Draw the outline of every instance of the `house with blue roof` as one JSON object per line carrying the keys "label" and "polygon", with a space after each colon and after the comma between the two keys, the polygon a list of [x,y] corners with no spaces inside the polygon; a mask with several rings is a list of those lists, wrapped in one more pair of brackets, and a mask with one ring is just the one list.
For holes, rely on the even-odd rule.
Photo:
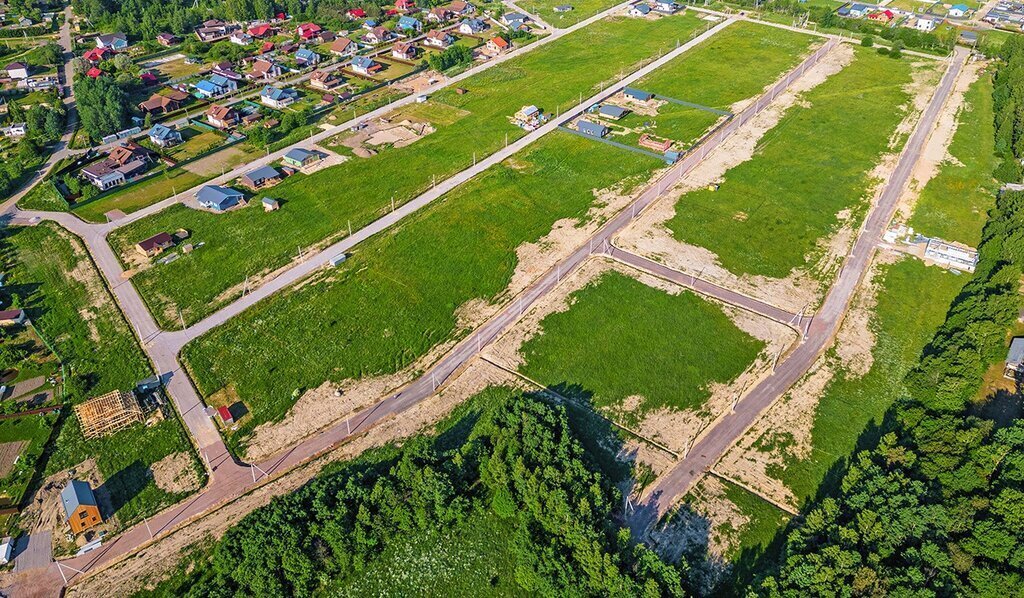
{"label": "house with blue roof", "polygon": [[196,95],[202,98],[207,99],[217,97],[237,90],[237,83],[233,80],[218,74],[214,74],[207,79],[202,80],[195,84]]}
{"label": "house with blue roof", "polygon": [[417,19],[407,15],[406,15],[399,18],[397,25],[399,29],[406,31],[413,31],[418,32],[422,31],[422,23]]}
{"label": "house with blue roof", "polygon": [[204,185],[195,195],[200,206],[209,209],[217,211],[224,211],[238,204],[244,200],[244,195],[239,191],[229,188],[217,185]]}
{"label": "house with blue roof", "polygon": [[165,148],[174,146],[181,142],[182,138],[180,132],[165,125],[161,124],[156,124],[149,130],[148,135],[151,142],[158,147]]}
{"label": "house with blue roof", "polygon": [[476,18],[468,18],[461,21],[459,27],[459,32],[463,34],[470,35],[479,34],[488,28],[485,22]]}
{"label": "house with blue roof", "polygon": [[355,56],[351,62],[351,69],[358,74],[370,76],[374,74],[382,68],[382,66],[367,56]]}
{"label": "house with blue roof", "polygon": [[95,494],[88,482],[72,479],[61,492],[61,501],[65,515],[65,521],[69,523],[73,533],[79,533],[103,522]]}
{"label": "house with blue roof", "polygon": [[295,89],[287,88],[283,89],[270,86],[265,86],[261,92],[260,97],[261,103],[272,108],[279,109],[283,109],[299,99],[299,94]]}
{"label": "house with blue roof", "polygon": [[600,138],[605,137],[608,133],[608,128],[601,124],[584,120],[580,120],[577,124],[577,130],[585,135]]}
{"label": "house with blue roof", "polygon": [[849,16],[853,18],[861,18],[867,14],[871,10],[869,6],[859,3],[855,3],[849,6]]}
{"label": "house with blue roof", "polygon": [[321,61],[321,56],[314,51],[306,48],[300,48],[295,54],[296,63],[301,67],[316,65]]}
{"label": "house with blue roof", "polygon": [[300,148],[293,148],[284,155],[282,162],[287,165],[300,169],[321,160],[321,154]]}
{"label": "house with blue roof", "polygon": [[651,8],[648,4],[641,2],[630,7],[628,11],[628,15],[634,17],[642,17],[646,16],[651,12]]}
{"label": "house with blue roof", "polygon": [[953,4],[947,12],[947,16],[955,18],[961,18],[966,16],[970,10],[968,6],[964,4]]}

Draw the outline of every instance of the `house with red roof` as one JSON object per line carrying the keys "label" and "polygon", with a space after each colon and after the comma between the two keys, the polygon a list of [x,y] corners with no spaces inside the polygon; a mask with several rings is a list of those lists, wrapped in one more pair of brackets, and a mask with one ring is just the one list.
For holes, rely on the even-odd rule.
{"label": "house with red roof", "polygon": [[307,40],[311,39],[317,36],[322,29],[320,26],[314,23],[305,23],[298,26],[297,31],[298,34],[302,39]]}
{"label": "house with red roof", "polygon": [[103,75],[103,71],[96,67],[92,67],[85,73],[89,77],[95,79]]}
{"label": "house with red roof", "polygon": [[270,52],[274,50],[275,46],[273,42],[267,41],[261,46],[260,53],[263,54]]}
{"label": "house with red roof", "polygon": [[401,11],[411,11],[416,9],[415,0],[396,0],[395,5],[395,9]]}
{"label": "house with red roof", "polygon": [[895,18],[895,14],[891,10],[887,10],[879,11],[868,15],[868,19],[872,20],[887,23],[891,21]]}
{"label": "house with red roof", "polygon": [[352,8],[347,11],[347,16],[351,19],[355,20],[356,19],[361,19],[366,17],[366,13],[363,9],[359,8]]}
{"label": "house with red roof", "polygon": [[107,48],[92,48],[83,54],[84,59],[92,63],[96,63],[111,58],[115,53],[114,51]]}
{"label": "house with red roof", "polygon": [[149,72],[145,72],[140,74],[140,79],[143,84],[147,85],[153,85],[158,83],[158,78],[153,73]]}
{"label": "house with red roof", "polygon": [[262,38],[267,36],[273,34],[274,28],[269,24],[263,24],[251,27],[248,31],[249,35],[255,38]]}

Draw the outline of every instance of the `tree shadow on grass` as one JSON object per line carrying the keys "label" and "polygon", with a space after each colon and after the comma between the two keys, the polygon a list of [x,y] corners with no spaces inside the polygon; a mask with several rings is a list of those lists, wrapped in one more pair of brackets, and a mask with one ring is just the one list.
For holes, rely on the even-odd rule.
{"label": "tree shadow on grass", "polygon": [[153,478],[151,470],[139,460],[135,460],[130,464],[109,477],[97,491],[97,497],[102,503],[101,495],[106,495],[109,501],[109,512],[104,515],[108,517],[116,513],[133,499],[140,494]]}

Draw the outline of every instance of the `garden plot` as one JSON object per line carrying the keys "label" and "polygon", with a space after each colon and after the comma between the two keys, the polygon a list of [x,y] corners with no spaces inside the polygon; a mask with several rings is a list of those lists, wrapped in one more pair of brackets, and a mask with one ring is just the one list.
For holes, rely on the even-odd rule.
{"label": "garden plot", "polygon": [[246,439],[255,448],[248,454],[270,454],[345,415],[350,404],[341,405],[331,390],[341,385],[348,400],[371,405],[448,350],[455,341],[498,310],[501,304],[582,243],[604,220],[627,204],[637,184],[648,178],[661,162],[555,132],[442,198],[437,204],[406,219],[395,228],[360,245],[339,269],[325,271],[295,289],[274,296],[184,347],[183,357],[203,396],[210,396],[230,384],[252,414],[252,421],[227,438],[235,449]]}
{"label": "garden plot", "polygon": [[895,165],[902,146],[940,77],[940,62],[897,60],[841,44],[712,153],[618,237],[622,246],[679,269],[796,312],[818,303],[845,256],[868,206]]}
{"label": "garden plot", "polygon": [[561,394],[578,399],[644,437],[680,453],[707,424],[729,409],[735,397],[751,387],[771,369],[772,359],[797,341],[797,334],[785,325],[710,300],[609,259],[593,259],[546,296],[488,351],[489,358],[507,368],[514,369]]}
{"label": "garden plot", "polygon": [[888,408],[906,392],[902,378],[917,363],[921,350],[944,319],[949,305],[967,279],[888,252],[878,253],[855,298],[831,349],[819,359],[799,382],[764,414],[716,466],[716,471],[746,484],[778,502],[797,508],[816,493],[831,468],[854,450],[863,434],[871,434]]}
{"label": "garden plot", "polygon": [[426,105],[442,105],[469,113],[446,127],[432,120],[437,130],[407,146],[385,150],[367,161],[357,159],[275,187],[283,203],[272,219],[248,209],[225,214],[211,214],[177,207],[140,220],[114,232],[109,240],[123,256],[139,241],[164,230],[188,229],[195,239],[207,241],[205,249],[160,268],[150,269],[131,278],[162,327],[176,327],[178,307],[186,323],[193,323],[239,296],[246,277],[252,282],[292,263],[300,246],[305,251],[328,245],[345,235],[349,224],[356,230],[390,210],[392,197],[399,206],[429,189],[433,181],[453,175],[503,147],[526,133],[503,118],[530,103],[552,112],[577,103],[580,94],[589,95],[659,53],[664,52],[699,28],[700,20],[690,15],[654,20],[608,19],[581,29],[535,51],[519,56],[460,82],[465,95],[448,88],[434,95]]}

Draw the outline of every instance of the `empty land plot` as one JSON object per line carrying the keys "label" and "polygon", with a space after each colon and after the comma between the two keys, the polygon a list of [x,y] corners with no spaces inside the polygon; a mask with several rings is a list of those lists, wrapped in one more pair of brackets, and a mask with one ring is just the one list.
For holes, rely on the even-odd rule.
{"label": "empty land plot", "polygon": [[204,397],[232,384],[254,418],[228,439],[236,446],[257,424],[281,419],[294,403],[293,390],[314,388],[326,382],[396,374],[440,344],[465,334],[466,304],[487,306],[501,299],[518,268],[517,247],[545,238],[557,221],[585,222],[592,207],[603,204],[593,192],[648,175],[660,161],[560,132],[552,134],[445,196],[429,209],[414,214],[387,233],[368,240],[336,271],[326,272],[300,287],[271,297],[183,348],[184,361]]}
{"label": "empty land plot", "polygon": [[[69,368],[68,399],[75,403],[115,389],[127,390],[152,372],[129,327],[110,295],[80,242],[64,229],[45,222],[34,227],[5,229],[0,244],[10,246],[5,289],[18,296],[20,303]],[[111,499],[122,523],[133,521],[143,514],[151,514],[181,497],[165,493],[155,486],[147,467],[168,454],[192,450],[179,419],[173,416],[153,426],[138,425],[113,435],[90,441],[83,439],[76,417],[65,418],[57,436],[47,465],[49,474],[95,457],[111,493]]]}
{"label": "empty land plot", "polygon": [[524,343],[521,352],[525,362],[519,370],[548,387],[589,400],[598,409],[624,410],[624,402],[630,401],[623,416],[630,422],[655,409],[699,410],[710,395],[709,385],[727,383],[741,374],[756,358],[765,344],[737,327],[720,307],[690,292],[671,294],[617,272],[607,272],[570,296],[568,311],[551,313],[540,322],[541,333]]}
{"label": "empty land plot", "polygon": [[126,255],[137,242],[162,231],[186,228],[207,245],[183,258],[139,273],[132,279],[162,327],[174,327],[179,307],[186,322],[194,322],[239,296],[247,275],[251,282],[290,263],[299,247],[306,248],[340,238],[350,224],[356,230],[389,210],[392,198],[398,206],[428,189],[434,179],[441,180],[473,164],[474,156],[479,160],[526,133],[507,120],[525,104],[535,104],[548,113],[566,107],[611,82],[619,73],[634,70],[639,62],[674,47],[677,39],[685,39],[702,23],[697,17],[686,15],[652,21],[615,18],[599,22],[465,80],[459,85],[469,92],[461,95],[453,89],[441,91],[430,100],[466,111],[467,115],[406,147],[391,149],[367,159],[353,160],[275,187],[269,194],[283,200],[280,210],[266,215],[258,205],[218,215],[179,206],[121,228],[110,237],[115,249]]}
{"label": "empty land plot", "polygon": [[717,191],[705,189],[688,192],[678,199],[675,216],[666,223],[677,240],[705,248],[716,254],[722,266],[733,273],[781,278],[814,262],[820,241],[840,227],[840,211],[849,210],[862,215],[877,182],[871,174],[889,147],[899,124],[907,114],[912,97],[907,88],[911,85],[914,66],[908,61],[890,59],[858,47],[853,62],[802,96],[799,104],[790,108],[775,127],[760,140],[753,158],[727,171]]}
{"label": "empty land plot", "polygon": [[[945,317],[948,307],[967,279],[907,257],[894,263],[876,266],[866,288],[861,290],[834,346],[784,398],[771,408],[741,441],[724,458],[718,469],[796,507],[815,495],[831,468],[853,452],[863,434],[871,434],[891,405],[907,393],[903,381],[907,372],[919,361],[921,351]],[[869,296],[878,293],[873,311]]]}
{"label": "empty land plot", "polygon": [[[617,0],[524,0],[516,3],[523,9],[537,16],[554,27],[561,28],[566,28],[617,5]],[[555,12],[554,7],[564,5],[572,6],[572,10],[567,12]],[[506,12],[515,12],[510,7]]]}
{"label": "empty land plot", "polygon": [[[766,87],[797,65],[805,55],[821,43],[818,37],[749,22],[737,22],[671,63],[638,81],[633,87],[676,99],[726,111],[735,111],[735,104],[756,96]],[[707,111],[658,100],[657,115],[632,114],[633,119],[654,121],[652,132],[661,137],[689,143],[695,140],[721,119],[720,115]]]}
{"label": "empty land plot", "polygon": [[980,241],[988,210],[994,205],[997,185],[992,175],[997,163],[995,149],[992,90],[993,84],[990,73],[982,73],[979,79],[970,86],[964,97],[964,103],[957,116],[957,128],[949,147],[948,156],[935,176],[925,186],[918,197],[915,212],[908,224],[923,234],[976,246]]}

